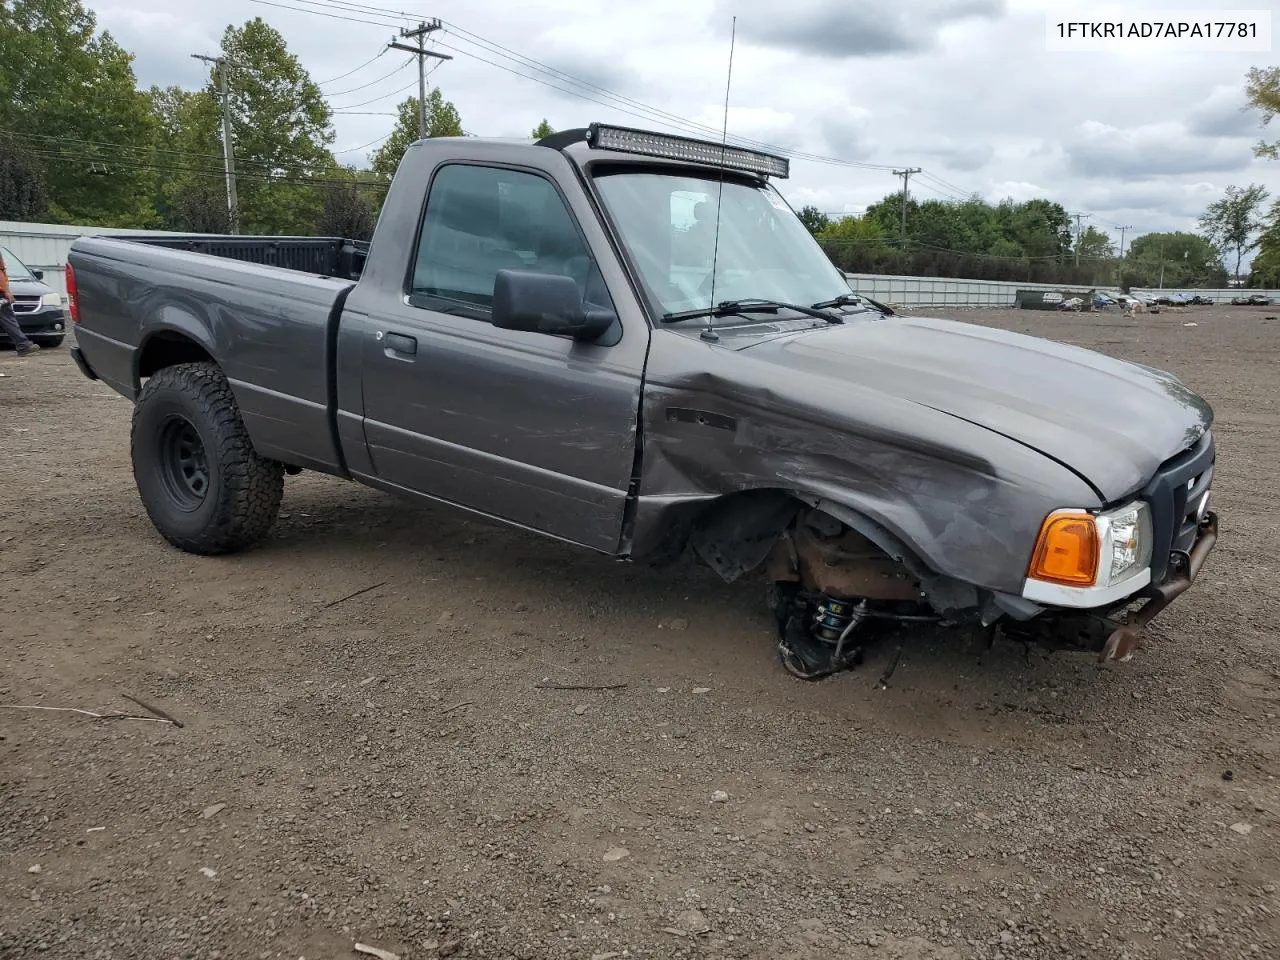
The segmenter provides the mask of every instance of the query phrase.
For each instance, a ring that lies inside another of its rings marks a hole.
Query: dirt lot
[[[79,375],[63,350],[24,360],[1,354],[0,703],[135,711],[125,692],[168,710],[185,725],[89,719],[72,713],[0,710],[0,958],[351,958],[357,941],[418,958],[762,957],[780,960],[1280,957],[1280,660],[1276,558],[1280,553],[1280,325],[1268,309],[1214,308],[1140,318],[995,311],[956,316],[1048,335],[1178,372],[1217,407],[1222,540],[1197,587],[1159,619],[1151,641],[1132,663],[1102,667],[1085,654],[1048,654],[1006,642],[983,654],[960,635],[921,633],[885,691],[875,685],[892,652],[878,651],[862,669],[813,685],[791,679],[776,662],[771,627],[755,586],[727,587],[691,564],[652,572],[314,475],[289,479],[282,521],[266,547],[232,559],[198,559],[169,549],[152,530],[134,491],[128,455],[129,404]],[[539,689],[541,683],[626,685],[601,692]]]

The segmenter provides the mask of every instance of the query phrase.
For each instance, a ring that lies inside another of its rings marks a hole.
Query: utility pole
[[[192,53],[193,58],[213,64],[218,71],[220,96],[222,109],[222,139],[226,188],[229,233],[239,234],[239,218],[232,135],[229,94],[229,71],[233,64],[224,57],[215,57]]]
[[[906,223],[909,179],[911,175],[921,173],[922,168],[908,168],[903,170],[894,170],[893,175],[903,177],[903,184],[901,210],[901,238],[902,250],[906,250],[907,242]]]
[[[419,137],[423,139],[427,138],[425,64],[427,56],[450,61],[451,56],[431,51],[425,50],[425,41],[429,34],[442,28],[441,22],[438,18],[428,22],[420,22],[418,27],[411,29],[401,29],[400,36],[405,39],[416,39],[416,46],[393,41],[388,44],[389,48],[410,52],[418,58],[419,90]]]
[[[1123,265],[1125,241],[1125,234],[1127,230],[1132,229],[1132,225],[1121,225],[1117,228],[1120,232],[1120,243],[1117,270],[1117,286],[1121,286],[1123,282]]]
[[[1080,254],[1081,226],[1081,219],[1090,218],[1090,214],[1075,213],[1070,215],[1074,217],[1076,221],[1075,265],[1079,267]]]

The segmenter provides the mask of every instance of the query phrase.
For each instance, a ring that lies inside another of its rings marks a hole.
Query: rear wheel
[[[191,553],[210,555],[243,549],[262,539],[275,521],[283,493],[283,465],[260,457],[255,451],[226,378],[214,363],[186,363],[161,369],[143,387],[134,410],[131,439],[134,474],[140,496],[155,527],[171,544]]]
[[[43,349],[55,349],[61,346],[65,339],[64,335],[42,337],[39,336],[31,338]]]

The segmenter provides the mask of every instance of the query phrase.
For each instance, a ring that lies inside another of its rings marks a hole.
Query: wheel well
[[[693,519],[687,542],[699,557],[728,582],[732,582],[759,565],[765,560],[778,536],[807,505],[787,491],[772,489],[742,491],[721,497],[707,506]]]
[[[180,333],[169,331],[162,331],[149,338],[144,345],[138,360],[138,378],[149,377],[161,369],[183,363],[213,361],[211,355],[201,346],[189,337]]]

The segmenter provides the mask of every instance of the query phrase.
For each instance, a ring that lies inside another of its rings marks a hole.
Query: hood
[[[763,339],[744,348],[747,355],[794,370],[797,377],[809,379],[815,391],[830,389],[831,400],[838,402],[838,383],[850,383],[931,408],[1010,438],[1068,466],[1094,487],[1106,501],[1118,500],[1141,488],[1161,463],[1195,443],[1212,424],[1212,408],[1171,374],[1056,342],[991,328],[938,319],[906,317],[866,320],[850,317],[847,323],[774,339]]]
[[[54,292],[52,287],[42,281],[24,279],[20,280],[10,278],[10,285],[15,295],[36,296],[44,296],[50,293]]]

